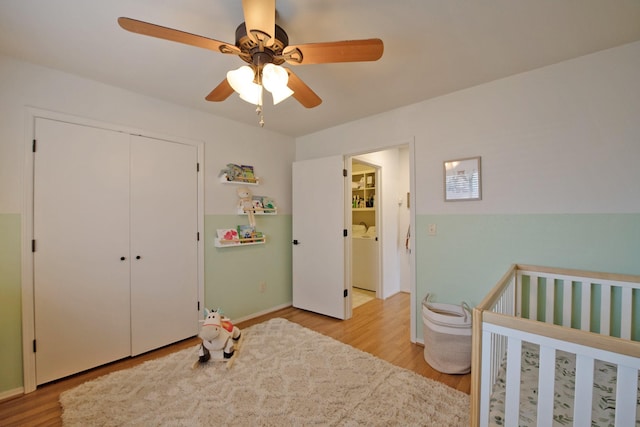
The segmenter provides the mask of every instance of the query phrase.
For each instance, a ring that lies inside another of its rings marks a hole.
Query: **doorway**
[[[355,153],[299,160],[293,163],[292,172],[292,290],[294,307],[341,319],[348,319],[353,316],[351,282],[351,235],[352,215],[351,172],[353,158],[371,164],[380,166],[380,180],[376,187],[375,203],[380,211],[376,226],[380,249],[380,283],[376,297],[383,300],[399,292],[410,293],[411,331],[411,340],[415,342],[415,256],[412,251],[413,241],[407,241],[407,230],[415,221],[415,203],[408,200],[414,198],[415,179],[413,174],[414,144],[412,139],[394,146],[369,153]]]
[[[350,184],[351,188],[350,205],[346,207],[346,217],[351,225],[350,249],[345,254],[350,273],[351,295],[351,309],[356,308],[374,298],[384,299],[399,292],[411,293],[412,283],[410,243],[408,239],[411,220],[410,189],[411,185],[410,146],[407,144],[391,148],[352,156],[347,159],[351,175]],[[352,315],[358,314],[353,310]]]
[[[376,192],[380,185],[380,166],[375,164],[352,158],[351,163],[351,213],[352,219],[351,224],[351,278],[352,308],[356,308],[377,297],[380,284],[380,272],[381,260],[378,233],[379,213]]]

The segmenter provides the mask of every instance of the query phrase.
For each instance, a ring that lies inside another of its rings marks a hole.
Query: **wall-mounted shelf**
[[[249,180],[241,178],[237,178],[233,180],[228,180],[227,178],[227,174],[222,174],[219,178],[220,182],[224,184],[248,185],[255,186],[260,185],[260,179],[261,178],[257,177],[252,180]]]
[[[254,215],[277,215],[277,208],[255,208],[253,209],[252,210]],[[237,211],[238,215],[247,215],[247,210],[239,207]]]
[[[262,237],[256,238],[242,239],[238,239],[228,240],[217,238],[214,239],[214,246],[219,248],[223,248],[243,246],[249,246],[254,245],[265,244],[266,240],[266,235],[262,235]]]
[[[369,207],[371,208],[353,208],[352,211],[373,211],[371,212],[375,211],[375,208]]]
[[[238,195],[240,198],[236,209],[237,215],[245,215],[249,216],[249,225],[237,225],[235,229],[217,229],[217,236],[214,240],[214,246],[220,248],[257,245],[266,243],[266,237],[262,232],[256,231],[256,225],[253,216],[264,215],[277,215],[277,208],[275,202],[271,197],[252,195],[248,188],[246,192],[238,188]],[[239,165],[228,163],[226,169],[222,170],[219,177],[220,182],[224,184],[233,184],[247,186],[256,186],[260,184],[260,178],[254,175],[254,170],[253,166],[243,165]],[[229,175],[234,179],[228,180]]]

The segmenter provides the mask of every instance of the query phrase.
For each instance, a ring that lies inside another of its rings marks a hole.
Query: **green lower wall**
[[[207,215],[205,219],[205,282],[205,304],[207,308],[220,308],[226,316],[235,319],[243,317],[292,302],[291,244],[292,238],[291,223],[291,215],[256,216],[256,230],[261,231],[266,235],[266,244],[249,246],[218,248],[213,245],[217,228],[231,228],[241,224],[248,224],[248,218],[236,215]],[[260,291],[260,282],[267,284],[264,293]]]
[[[0,394],[8,390],[12,390],[22,387],[23,383],[22,368],[21,303],[21,216],[17,214],[0,214]]]
[[[291,278],[291,215],[262,216],[256,217],[257,229],[267,234],[267,243],[263,245],[220,249],[213,246],[217,228],[227,228],[247,223],[247,218],[235,215],[223,216],[210,215],[205,217],[205,306],[212,308],[221,308],[226,315],[234,319],[290,303],[292,299]],[[21,308],[21,216],[17,214],[0,214],[0,394],[23,387],[22,365]],[[260,291],[260,281],[266,282],[265,292]]]
[[[418,336],[422,336],[421,300],[427,292],[433,293],[436,301],[456,303],[465,299],[470,305],[476,305],[513,262],[640,275],[640,214],[586,214],[578,215],[417,215],[416,232],[417,324]],[[248,219],[235,215],[206,215],[205,220],[205,306],[220,309],[233,320],[291,302],[291,215],[261,216],[256,218],[258,229],[267,235],[267,244],[246,247],[216,248],[213,243],[217,228],[227,228],[246,223]],[[16,214],[0,214],[0,393],[22,387],[21,318],[21,216]],[[428,236],[426,226],[432,223],[437,225],[437,236]],[[266,282],[265,292],[260,291],[260,281]]]
[[[416,306],[418,335],[422,337],[421,300],[429,292],[434,295],[434,301],[450,303],[466,301],[472,306],[477,305],[483,297],[502,276],[511,264],[518,263],[640,275],[640,214],[532,214],[528,215],[419,215],[416,219],[417,308]],[[428,236],[428,224],[436,224],[438,233],[434,236]]]

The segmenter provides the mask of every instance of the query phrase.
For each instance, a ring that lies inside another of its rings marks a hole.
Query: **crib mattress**
[[[576,359],[575,355],[561,351],[556,351],[556,358],[553,426],[573,426],[573,406],[575,383]],[[594,377],[592,415],[592,426],[614,426],[615,410],[616,365],[611,364],[596,360],[594,366]],[[537,396],[539,361],[539,346],[523,341],[522,350],[520,400],[520,413],[519,426],[536,426]],[[490,426],[504,426],[506,366],[503,362],[493,389],[490,404]],[[640,401],[636,413],[636,426],[640,426]],[[640,386],[637,395],[640,400]]]

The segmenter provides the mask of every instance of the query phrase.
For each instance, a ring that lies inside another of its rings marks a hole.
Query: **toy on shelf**
[[[251,210],[254,215],[277,215],[277,208],[274,199],[270,197],[261,196],[257,195],[252,195],[252,205]],[[249,209],[239,203],[238,205],[237,212],[240,215],[248,215]]]
[[[237,190],[237,194],[239,198],[238,209],[243,211],[247,213],[249,221],[249,225],[255,228],[255,224],[254,209],[252,199],[252,194],[248,187],[239,187]]]
[[[199,336],[202,340],[198,353],[198,359],[194,366],[208,362],[210,360],[228,362],[229,368],[240,347],[240,343],[242,335],[240,329],[232,324],[230,320],[220,314],[219,310],[211,311],[205,308],[205,313],[206,317],[200,331]]]

